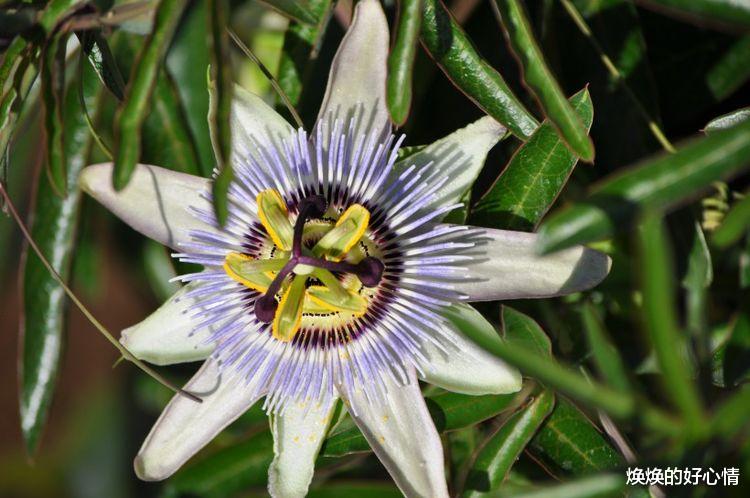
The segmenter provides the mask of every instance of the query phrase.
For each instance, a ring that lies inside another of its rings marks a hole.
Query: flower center
[[[360,294],[360,287],[376,287],[382,278],[384,267],[382,261],[362,251],[358,246],[364,244],[370,218],[370,212],[361,204],[352,204],[334,220],[323,215],[334,214],[321,195],[308,196],[300,202],[296,219],[292,225],[286,204],[277,190],[269,189],[257,194],[258,218],[276,247],[269,257],[263,258],[235,252],[229,253],[224,260],[224,270],[232,279],[262,294],[255,302],[255,315],[261,322],[272,323],[272,335],[284,342],[292,340],[301,327],[303,314],[341,313],[359,317],[367,310],[368,300]]]

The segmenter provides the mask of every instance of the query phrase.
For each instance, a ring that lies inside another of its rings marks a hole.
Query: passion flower
[[[384,97],[389,32],[384,15],[377,0],[358,1],[352,24],[335,57],[319,119],[311,135],[295,129],[256,96],[237,88],[232,114],[234,180],[229,189],[229,217],[224,228],[216,222],[211,203],[211,180],[140,164],[127,187],[117,192],[111,186],[112,164],[86,167],[80,181],[82,188],[141,233],[175,249],[180,260],[204,266],[202,271],[180,277],[186,285],[151,316],[123,332],[121,340],[137,357],[158,364],[207,360],[184,389],[203,397],[202,404],[177,395],[165,409],[135,459],[136,474],[144,480],[166,479],[223,429],[262,397],[271,419],[275,457],[269,471],[269,490],[272,496],[304,496],[312,478],[314,462],[328,430],[337,400],[341,400],[405,496],[447,497],[441,442],[421,395],[418,378],[452,391],[473,394],[506,393],[520,389],[521,375],[465,337],[451,317],[462,314],[482,320],[464,301],[554,296],[583,290],[597,284],[609,271],[608,257],[580,246],[542,258],[534,253],[535,235],[442,223],[442,219],[457,207],[481,169],[487,153],[506,131],[488,116],[406,157],[398,158],[402,139],[392,136]]]

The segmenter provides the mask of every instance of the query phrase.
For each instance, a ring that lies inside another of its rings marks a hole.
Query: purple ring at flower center
[[[273,321],[278,305],[275,298],[285,278],[300,264],[337,272],[355,274],[365,287],[376,287],[381,281],[385,267],[382,261],[372,256],[366,257],[356,264],[342,261],[337,262],[302,254],[302,240],[305,224],[310,217],[323,215],[327,208],[327,203],[324,197],[319,195],[311,195],[300,202],[299,214],[295,222],[293,240],[292,255],[273,280],[265,294],[258,298],[255,303],[255,315],[261,322],[268,323]]]

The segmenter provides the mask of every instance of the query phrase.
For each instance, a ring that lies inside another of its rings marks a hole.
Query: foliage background
[[[561,299],[508,303],[503,315],[508,341],[538,345],[530,352],[543,357],[551,353],[576,372],[575,385],[557,385],[554,369],[531,373],[523,398],[493,397],[472,402],[431,391],[433,411],[451,431],[444,436],[451,489],[471,496],[472,486],[482,489],[486,466],[476,455],[501,426],[510,431],[520,413],[543,413],[528,431],[529,446],[495,451],[494,456],[520,457],[500,491],[509,497],[560,484],[577,487],[543,491],[550,496],[621,496],[623,470],[632,447],[641,466],[738,467],[742,475],[740,488],[668,488],[667,496],[746,496],[750,473],[749,396],[742,386],[747,377],[750,344],[749,291],[750,243],[744,234],[750,214],[741,194],[746,190],[750,140],[747,130],[736,137],[746,148],[726,157],[731,164],[688,182],[698,154],[689,151],[670,164],[679,193],[667,197],[647,169],[634,175],[641,186],[656,191],[649,202],[636,199],[615,226],[597,246],[614,256],[613,274],[593,292]],[[253,409],[179,474],[162,485],[135,481],[129,462],[170,393],[126,363],[111,368],[119,356],[74,309],[66,314],[61,293],[33,256],[20,257],[24,244],[10,217],[0,221],[0,495],[16,497],[67,496],[263,496],[270,449],[265,416]],[[676,11],[662,9],[669,1],[634,3],[626,0],[525,1],[531,28],[553,73],[566,96],[588,86],[594,110],[591,136],[596,147],[596,163],[577,165],[559,198],[543,190],[531,192],[539,214],[585,200],[591,185],[627,171],[632,164],[666,152],[652,132],[655,124],[671,144],[702,134],[710,120],[748,105],[750,70],[750,7],[728,16],[721,0],[688,0]],[[3,112],[2,145],[6,147],[0,177],[41,243],[54,262],[106,326],[115,332],[143,318],[173,291],[166,279],[176,271],[164,249],[140,237],[91,201],[74,193],[76,168],[106,158],[89,134],[77,95],[81,86],[101,140],[112,145],[117,102],[88,63],[69,53],[61,122],[46,128],[41,108],[55,108],[38,82]],[[206,71],[209,61],[207,2],[191,2],[181,17],[158,78],[143,130],[142,161],[200,174],[213,168],[207,121]],[[229,24],[285,87],[308,127],[317,112],[331,59],[352,9],[349,1],[339,1],[302,87],[294,87],[280,59],[304,29],[258,1],[230,1]],[[426,144],[483,115],[419,47],[413,76],[414,102],[403,129],[409,145]],[[335,456],[321,460],[311,496],[399,496],[384,470],[370,453],[343,454],[366,448],[344,424],[323,451]],[[448,5],[485,61],[500,73],[525,106],[541,121],[545,114],[521,82],[519,69],[488,1],[456,0]],[[534,228],[530,214],[512,217],[514,205],[475,202],[490,189],[521,142],[511,136],[493,150],[473,191],[469,221],[499,228]],[[37,60],[50,38],[37,22],[46,2],[3,2],[0,35],[5,65],[13,40],[30,39],[29,60]],[[515,171],[496,185],[499,200],[519,192],[540,171],[569,171],[560,143],[553,132],[530,157],[529,170]],[[678,359],[684,342],[692,371],[687,390],[700,392],[699,436],[682,429],[691,415],[679,393],[686,381],[660,374],[659,337],[675,338],[670,355]],[[151,22],[140,17],[130,24],[97,30],[125,81]],[[66,131],[69,193],[62,207],[45,173],[52,129]],[[262,71],[232,43],[229,47],[232,78],[283,108]],[[604,430],[599,401],[608,389],[637,402],[635,412],[616,419],[618,430]],[[47,416],[25,417],[22,432],[17,401],[35,388],[52,400]],[[598,316],[624,367],[620,373],[597,369],[613,350],[597,346],[597,320]],[[655,407],[676,414],[673,433],[644,424],[642,414]],[[559,390],[551,416],[539,406],[544,383]],[[87,3],[74,17],[108,11],[112,2]],[[715,235],[717,228],[730,223],[740,234],[725,244]],[[600,381],[589,400],[580,396],[584,374]],[[194,369],[191,364],[163,370],[178,383]],[[573,4],[593,33],[585,37],[567,9]],[[501,322],[498,302],[478,307],[492,322]],[[20,78],[3,80],[3,99],[25,85]],[[667,209],[662,225],[650,222],[638,229],[633,225],[645,211],[660,219]],[[595,46],[608,55],[622,78],[612,77]],[[665,256],[659,243],[663,234],[671,240]],[[301,4],[312,11],[324,2],[313,0]],[[647,495],[646,489],[629,488],[626,494]],[[384,2],[392,21],[396,5]],[[736,178],[729,183],[719,181],[731,171]],[[21,357],[26,378],[18,384]],[[675,272],[661,275],[666,262]]]

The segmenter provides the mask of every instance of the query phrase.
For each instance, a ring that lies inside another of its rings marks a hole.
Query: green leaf
[[[412,78],[418,40],[421,27],[422,9],[422,0],[401,0],[398,4],[398,11],[396,32],[393,45],[388,60],[387,97],[388,108],[393,122],[398,126],[402,125],[406,120],[409,114],[412,98]]]
[[[547,335],[534,319],[508,306],[503,305],[501,308],[501,317],[505,339],[509,342],[522,347],[543,357],[552,357],[552,348],[550,340]]]
[[[616,348],[611,342],[605,329],[594,307],[589,301],[582,305],[582,314],[584,327],[591,352],[598,371],[608,385],[621,392],[629,393],[631,389],[624,363]]]
[[[22,292],[24,318],[21,323],[23,340],[20,358],[20,406],[22,430],[28,453],[33,454],[38,446],[42,430],[45,424],[56,383],[65,325],[64,311],[66,300],[64,292],[33,252],[28,251],[23,269]],[[93,141],[78,100],[76,84],[72,83],[65,95],[64,110],[64,125],[66,132],[63,144],[67,163],[67,189],[63,198],[57,195],[44,175],[39,175],[30,233],[52,265],[65,281],[69,280],[75,243],[76,229],[80,206],[81,195],[77,187],[78,173],[85,166]],[[88,105],[93,105],[98,98],[101,87],[93,74],[87,70],[84,74],[84,94]]]
[[[492,228],[532,231],[558,197],[579,159],[567,148],[550,122],[546,119],[528,141],[518,148],[498,179],[489,192],[482,197],[472,211],[472,223]],[[588,130],[593,120],[593,108],[588,90],[584,88],[569,100]]]
[[[518,395],[514,394],[475,396],[447,392],[427,397],[425,400],[436,427],[439,432],[451,431],[468,427],[493,417],[509,408]],[[320,453],[320,457],[338,457],[353,453],[367,452],[371,451],[370,446],[358,428],[350,424],[341,424],[341,429],[332,433],[324,443]]]
[[[639,232],[640,280],[643,297],[643,308],[644,324],[657,357],[666,391],[672,399],[673,403],[682,413],[687,425],[688,436],[697,437],[705,429],[703,411],[699,396],[692,378],[691,367],[683,355],[674,353],[685,348],[685,337],[680,333],[675,307],[674,276],[671,264],[671,256],[661,219],[653,215],[646,215]]]
[[[158,165],[162,167],[197,175],[202,173],[203,169],[196,143],[195,137],[190,127],[189,118],[196,110],[189,107],[188,102],[183,102],[175,80],[168,71],[160,71],[157,77],[151,98],[150,111],[143,122],[141,131],[142,149],[140,162]],[[125,33],[119,33],[112,41],[113,50],[120,67],[128,68],[133,66],[142,38],[137,36]],[[205,82],[205,72],[202,78],[206,102],[208,97]],[[201,119],[206,126],[206,141],[209,140],[206,118],[204,114]]]
[[[553,74],[548,67],[534,35],[521,2],[517,0],[494,0],[493,5],[496,14],[504,29],[506,37],[521,66],[524,82],[536,97],[549,121],[555,126],[568,147],[585,162],[594,162],[594,147],[586,127],[566,98]]]
[[[506,127],[515,135],[523,140],[528,139],[539,124],[530,112],[523,106],[507,85],[501,75],[480,56],[467,36],[440,0],[424,0],[421,36],[422,42],[430,55],[454,85],[464,93],[479,107]]]
[[[691,19],[700,24],[712,22],[720,26],[738,27],[747,30],[750,26],[750,4],[733,0],[644,0],[643,5],[652,6],[658,11],[673,15],[679,19]]]
[[[720,101],[728,97],[743,85],[750,77],[750,36],[744,36],[736,41],[706,74],[706,82],[708,87],[716,100]]]
[[[54,188],[56,195],[62,196],[66,195],[67,189],[66,161],[63,140],[64,129],[63,122],[63,105],[65,82],[65,51],[67,39],[66,35],[61,34],[53,37],[43,48],[41,58],[41,89],[45,138],[46,163],[48,178]]]
[[[233,89],[233,85],[229,55],[229,46],[227,29],[229,4],[227,0],[210,0],[208,4],[208,24],[210,36],[211,53],[210,80],[209,87],[210,91],[209,110],[208,116],[210,133],[219,172],[216,181],[212,184],[214,209],[218,222],[223,226],[228,216],[228,190],[233,177],[231,158],[231,133],[230,118]]]
[[[125,84],[107,41],[102,35],[100,30],[92,30],[81,33],[79,37],[83,51],[101,81],[114,96],[120,101],[124,99],[125,91]]]
[[[186,5],[186,0],[162,0],[157,8],[153,30],[145,42],[136,62],[133,66],[125,98],[118,110],[115,120],[114,134],[115,138],[115,149],[113,185],[119,191],[127,185],[141,154],[141,129],[144,121],[150,110],[151,97],[156,85],[157,76],[178,21]]]
[[[259,0],[260,2],[269,6],[283,15],[293,20],[309,24],[315,24],[317,19],[310,6],[311,2],[300,0]]]
[[[689,199],[707,188],[712,181],[733,176],[750,165],[750,122],[746,122],[730,129],[713,133],[709,136],[693,140],[673,154],[661,155],[606,179],[593,188],[590,196],[584,201],[555,213],[542,224],[539,230],[538,250],[546,253],[579,244],[607,238],[630,225],[639,211],[646,209],[667,209]]]
[[[705,126],[704,131],[707,134],[733,127],[749,119],[750,117],[750,107],[745,107],[718,117],[713,119]]]
[[[291,22],[284,36],[283,49],[279,62],[278,77],[279,84],[293,105],[301,109],[303,116],[314,115],[318,109],[307,109],[309,91],[302,91],[307,89],[324,36],[332,7],[332,0],[310,0],[309,6],[317,21],[315,25],[296,22]],[[279,110],[283,111],[284,106],[278,105]]]
[[[623,459],[607,441],[593,423],[571,403],[563,398],[558,398],[556,406],[552,413],[541,427],[529,446],[530,451],[536,456],[544,461],[568,473],[576,475],[587,474],[619,467],[624,463]]]
[[[545,390],[540,394],[526,407],[516,413],[503,424],[498,431],[489,438],[483,446],[469,472],[462,496],[471,498],[483,496],[487,492],[499,489],[511,468],[519,457],[546,418],[553,411],[555,398],[551,391]]]
[[[174,81],[165,70],[158,75],[152,98],[151,111],[143,124],[142,133],[142,161],[149,164],[155,164],[163,167],[196,175],[201,173],[200,163],[196,146],[186,116],[186,108],[181,100]]]
[[[0,100],[0,158],[5,157],[14,132],[17,121],[26,98],[36,77],[37,70],[32,61],[32,57],[35,47],[22,38],[16,37],[11,43],[3,54],[2,64],[0,64],[0,90],[2,94]]]
[[[176,498],[187,494],[208,497],[227,496],[252,486],[265,486],[267,479],[267,470],[273,458],[273,439],[270,431],[265,430],[252,436],[245,441],[222,449],[207,457],[185,466],[166,482],[161,497],[166,498]]]
[[[206,74],[209,63],[209,48],[206,42],[207,8],[206,2],[191,2],[175,35],[166,60],[166,67],[174,82],[186,110],[186,119],[198,153],[201,175],[208,178],[213,171],[215,160],[210,138],[207,116],[209,108],[209,98]]]

